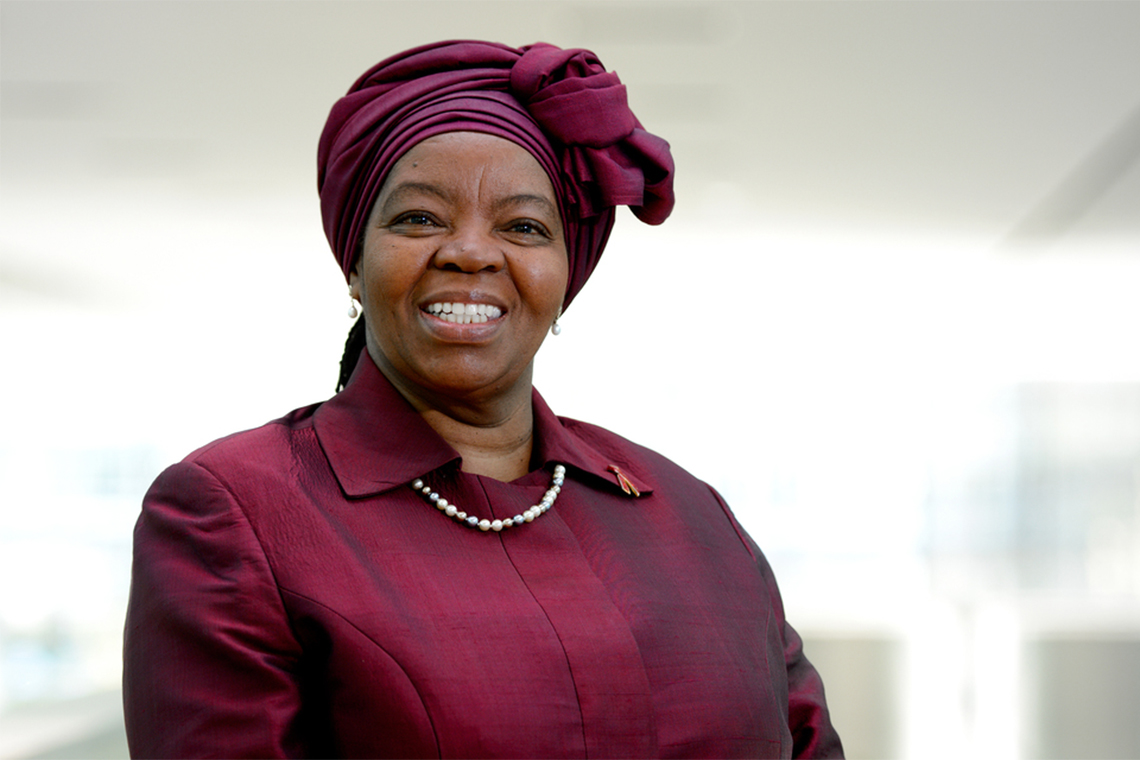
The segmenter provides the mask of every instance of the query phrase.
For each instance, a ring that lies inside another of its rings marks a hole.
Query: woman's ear
[[[347,312],[350,319],[356,319],[360,316],[362,309],[362,302],[360,290],[362,281],[358,274],[356,265],[349,273],[349,288],[350,304]]]
[[[357,301],[361,301],[360,294],[360,278],[358,272],[358,268],[355,264],[351,272],[350,270],[348,283],[349,287],[349,294],[351,298]]]

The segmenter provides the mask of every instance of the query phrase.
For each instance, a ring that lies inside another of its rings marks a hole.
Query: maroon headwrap
[[[370,211],[390,169],[407,150],[429,137],[446,132],[474,131],[506,138],[530,152],[545,169],[555,190],[565,230],[570,272],[564,305],[571,301],[596,266],[613,225],[615,205],[629,205],[637,217],[650,225],[663,223],[673,209],[673,161],[666,141],[645,131],[628,107],[625,88],[615,73],[607,72],[592,52],[578,49],[563,50],[543,42],[517,49],[500,44],[476,41],[454,41],[425,45],[386,59],[365,73],[333,107],[319,142],[318,182],[325,233],[346,277],[351,273]]]

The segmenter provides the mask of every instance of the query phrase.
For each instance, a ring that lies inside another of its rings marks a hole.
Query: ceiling
[[[734,229],[762,226],[793,232],[876,233],[902,231],[936,237],[963,235],[1005,242],[1140,238],[1140,3],[1134,2],[241,2],[72,2],[4,0],[1,6],[0,194],[8,210],[94,192],[142,193],[152,197],[292,195],[313,200],[315,143],[329,106],[367,65],[401,49],[440,38],[480,37],[521,45],[538,39],[592,49],[628,84],[631,103],[643,122],[673,143],[678,166],[678,221]]]

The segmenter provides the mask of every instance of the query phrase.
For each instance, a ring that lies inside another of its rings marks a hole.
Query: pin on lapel
[[[616,465],[611,464],[607,466],[607,470],[614,474],[618,484],[626,494],[629,494],[635,497],[639,497],[640,493],[636,487]]]

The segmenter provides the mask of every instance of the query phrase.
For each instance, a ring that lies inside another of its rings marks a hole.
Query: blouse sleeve
[[[132,757],[295,757],[303,753],[298,737],[299,686],[296,674],[301,649],[292,633],[273,574],[250,523],[232,494],[213,474],[197,464],[185,462],[165,470],[148,492],[135,530],[132,581],[125,629],[123,692],[127,734]]]
[[[783,626],[785,663],[787,671],[789,703],[788,710],[789,727],[793,738],[793,758],[843,758],[843,752],[839,736],[831,723],[822,680],[815,668],[804,655],[801,638],[791,625],[787,623],[773,573],[762,554],[758,554],[758,559],[766,573],[766,578],[778,607],[778,617]]]
[[[781,595],[772,569],[759,547],[740,525],[722,497],[714,489],[710,489],[731,521],[735,529],[755,560],[768,588],[774,615],[779,624],[784,644],[784,656],[788,687],[788,722],[793,741],[793,758],[844,758],[840,737],[831,723],[822,680],[812,664],[804,655],[801,638],[791,625],[787,623]]]

